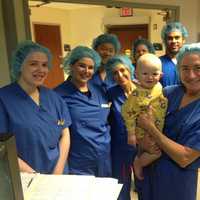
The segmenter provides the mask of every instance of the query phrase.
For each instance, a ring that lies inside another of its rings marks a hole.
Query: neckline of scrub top
[[[90,95],[88,96],[82,93],[70,80],[67,80],[63,83],[67,86],[68,84],[69,86],[70,87],[72,91],[77,92],[84,96],[85,97],[87,97],[89,99],[94,97],[95,93],[92,86],[92,82],[91,84],[88,80],[88,92],[90,92]]]
[[[45,110],[43,102],[44,101],[44,97],[43,92],[44,94],[44,89],[41,85],[41,87],[39,87],[39,105],[37,104],[36,103],[24,90],[16,81],[16,87],[20,93],[24,98],[28,99],[28,100],[30,103],[31,104],[38,109],[44,108],[43,109]]]
[[[99,72],[98,70],[96,73],[95,71],[95,75],[94,73],[93,78],[88,82],[92,81],[90,82],[94,82],[94,85],[96,83],[98,85],[107,87],[105,86],[107,86],[105,82],[101,79]]]
[[[89,90],[85,92],[80,91],[80,92],[88,97],[92,96],[91,95],[91,92]]]
[[[169,55],[165,54],[165,55],[159,57],[162,58],[172,61],[171,57]]]
[[[107,75],[106,76],[104,80],[101,79],[99,71],[97,71],[96,73],[95,71],[95,75],[94,73],[92,80],[91,78],[91,83],[92,81],[96,82],[96,84],[106,88],[109,87],[110,88],[116,85],[115,81],[114,81],[110,79],[109,79]]]
[[[185,106],[181,108],[178,107],[180,106],[181,103],[181,101],[185,93],[185,89],[184,86],[180,85],[178,87],[177,86],[173,86],[176,87],[176,91],[175,92],[176,92],[176,97],[173,99],[173,106],[168,106],[168,108],[169,110],[167,111],[167,115],[169,113],[177,112],[177,111],[182,112],[182,110],[188,109],[188,107],[190,107],[193,106],[193,104],[196,104],[197,101],[200,101],[200,99],[197,99],[191,102]],[[173,87],[172,85],[171,87]],[[178,91],[177,93],[176,91]],[[166,88],[167,89],[167,88]]]

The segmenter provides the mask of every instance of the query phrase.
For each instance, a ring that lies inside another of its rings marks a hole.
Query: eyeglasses
[[[195,73],[200,73],[200,65],[197,65],[193,66],[180,66],[180,70],[185,73],[187,73],[191,71],[191,70]]]

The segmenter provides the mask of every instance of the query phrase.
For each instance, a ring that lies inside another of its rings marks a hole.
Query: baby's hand
[[[153,110],[152,106],[149,106],[149,107],[148,111],[144,112],[141,112],[137,119],[137,126],[138,126],[143,129],[147,131],[148,131],[151,126],[155,124],[154,123],[155,120],[153,116]]]

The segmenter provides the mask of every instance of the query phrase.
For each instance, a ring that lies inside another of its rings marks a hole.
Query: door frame
[[[120,1],[108,0],[51,0],[52,4],[53,2],[60,3],[77,3],[81,4],[98,5],[102,5],[112,7],[125,7],[147,9],[152,9],[165,10],[169,10],[171,11],[172,21],[179,21],[180,19],[180,6],[170,5],[169,4],[167,5],[143,3],[136,3]],[[33,1],[39,1],[37,0],[30,0]]]

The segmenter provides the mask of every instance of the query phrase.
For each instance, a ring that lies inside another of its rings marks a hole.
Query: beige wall
[[[200,5],[199,0],[172,0],[168,1],[160,0],[150,0],[152,1],[146,0],[134,0],[134,3],[154,4],[163,5],[167,5],[180,6],[180,21],[186,26],[189,31],[189,36],[187,41],[190,42],[195,42],[197,41],[198,33],[200,30],[200,26],[199,19],[200,21],[199,14],[199,7],[200,9],[199,3]],[[129,2],[133,2],[133,0],[121,0],[119,1]],[[116,2],[119,0],[115,0]]]
[[[62,40],[63,43],[67,43],[71,44],[72,48],[78,45],[85,45],[90,46],[92,42],[93,38],[105,31],[105,26],[110,25],[116,25],[139,24],[149,24],[149,39],[153,42],[161,42],[160,34],[160,30],[164,23],[161,16],[157,15],[158,11],[135,9],[133,17],[119,17],[119,9],[113,8],[108,8],[102,7],[89,8],[85,8],[70,10],[65,11],[61,9],[45,8],[43,7],[39,8],[35,8],[31,10],[31,23],[37,22],[42,23],[55,23],[60,24],[61,28]],[[157,24],[157,29],[153,31],[153,24]]]
[[[36,23],[43,24],[47,24],[51,25],[51,24],[60,26],[61,34],[62,48],[63,54],[64,56],[64,51],[63,44],[67,44],[71,43],[71,32],[69,24],[70,24],[69,18],[69,14],[67,11],[60,9],[55,9],[49,8],[42,7],[38,8],[32,8],[31,11],[30,22],[31,20],[31,30],[33,38],[34,41],[33,24]]]
[[[160,12],[157,10],[137,9],[133,9],[133,16],[131,17],[120,17],[119,14],[119,9],[113,9],[115,8],[111,9],[106,9],[105,15],[103,20],[103,24],[106,25],[116,25],[135,24],[148,24],[149,26],[149,40],[151,40],[151,42],[161,42],[160,33],[162,26],[166,23],[162,21],[162,16],[161,16],[156,13]],[[157,24],[158,25],[156,30],[153,30],[153,24]]]
[[[92,42],[93,38],[94,38],[98,35],[104,32],[104,27],[102,23],[103,18],[104,16],[105,8],[103,7],[98,7],[96,8],[87,8],[72,10],[68,13],[70,13],[70,21],[72,41],[71,42],[72,47],[79,45],[85,45],[90,46]]]

